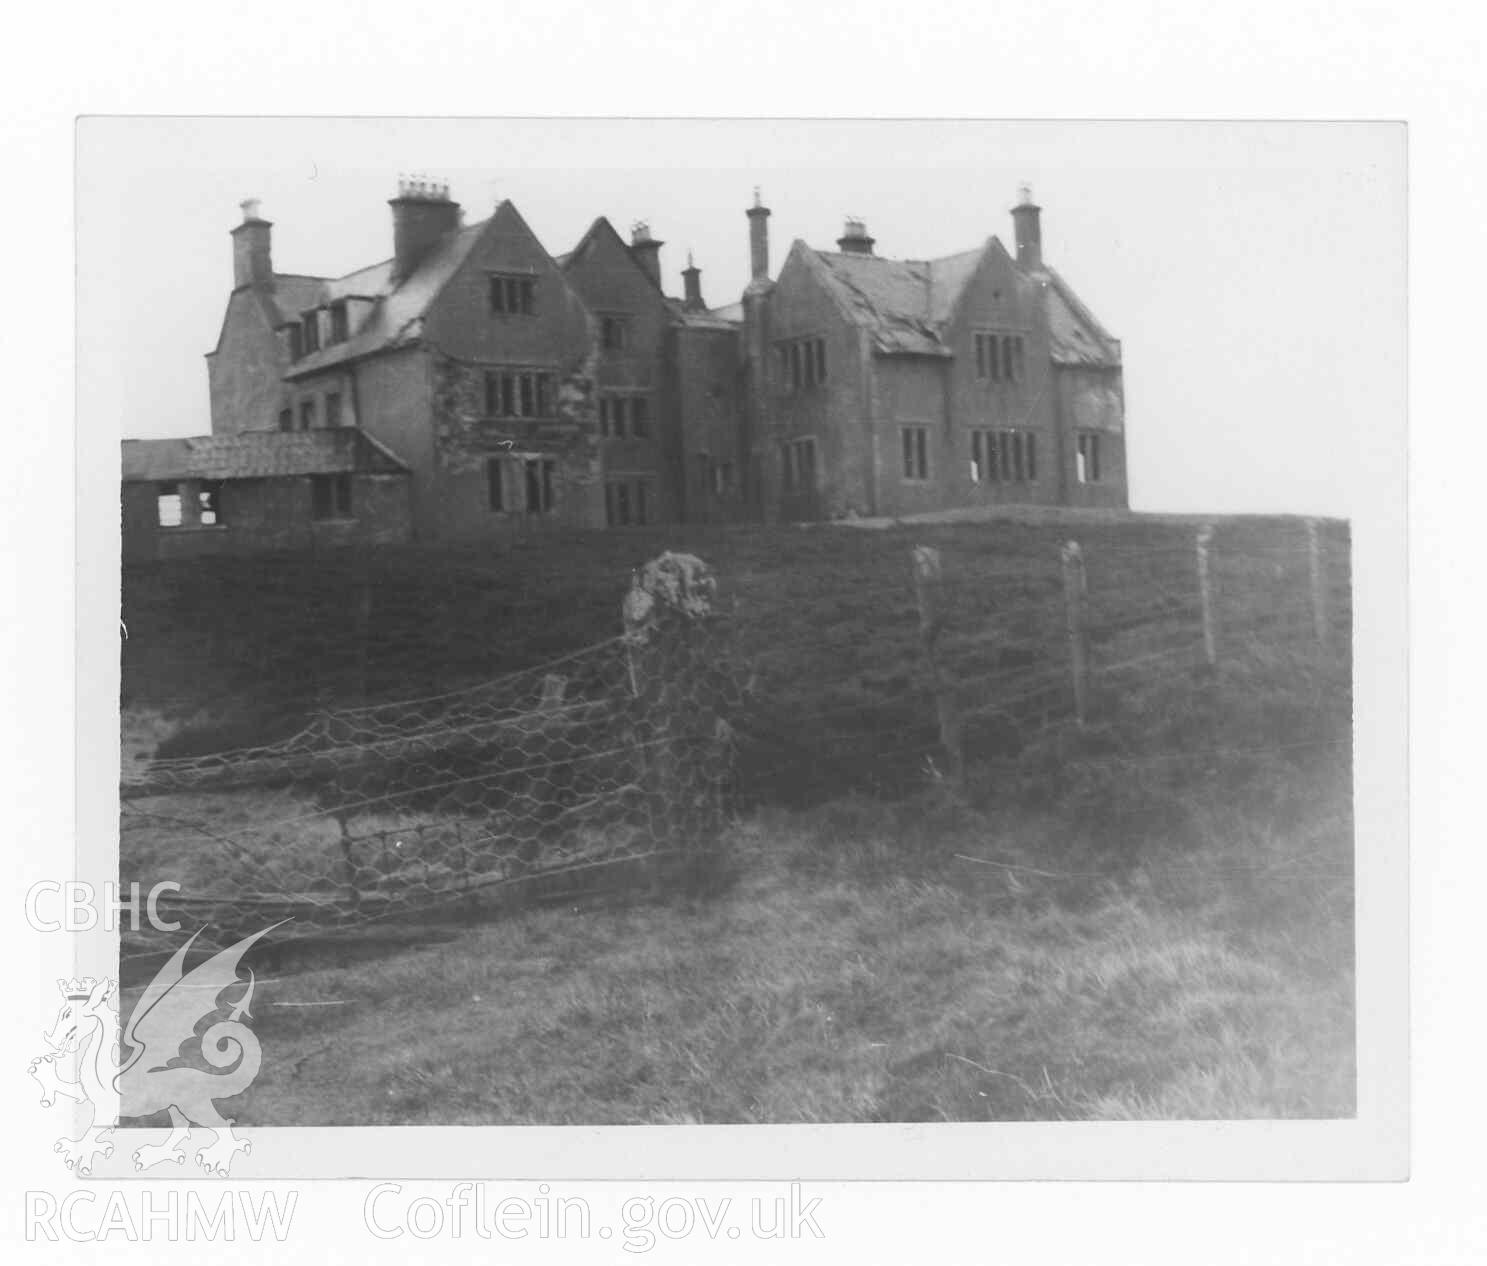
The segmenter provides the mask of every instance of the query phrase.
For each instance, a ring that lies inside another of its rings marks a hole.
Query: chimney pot
[[[260,199],[248,198],[239,203],[243,215],[242,222],[231,231],[233,242],[234,288],[251,285],[271,285],[273,278],[271,255],[271,224],[259,215]]]
[[[769,250],[767,220],[772,212],[762,204],[761,189],[755,185],[753,205],[746,212],[749,222],[751,270],[752,281],[767,280],[769,268]]]
[[[875,241],[868,233],[864,221],[856,217],[846,217],[843,232],[837,243],[841,252],[851,254],[872,255]]]
[[[684,285],[684,310],[691,311],[705,310],[700,287],[700,270],[696,267],[691,250],[689,248],[686,268],[682,273]]]
[[[648,221],[637,221],[632,226],[631,250],[638,263],[656,285],[661,288],[660,250],[664,243],[652,237]]]
[[[394,276],[399,282],[407,278],[445,235],[459,229],[461,222],[461,206],[449,198],[448,182],[436,182],[421,174],[399,176],[398,196],[389,202],[393,213],[394,239]]]
[[[1024,183],[1019,190],[1019,202],[1012,210],[1018,266],[1031,270],[1042,269],[1040,209],[1032,200],[1032,191],[1030,185]]]

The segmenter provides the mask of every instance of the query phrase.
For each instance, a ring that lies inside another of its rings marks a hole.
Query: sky
[[[232,282],[231,231],[251,196],[272,223],[275,270],[334,277],[391,255],[390,199],[403,172],[447,180],[468,221],[484,219],[500,198],[511,199],[551,254],[567,252],[600,214],[625,234],[642,219],[662,241],[666,290],[677,295],[690,250],[710,305],[736,301],[748,277],[747,208],[757,185],[771,211],[771,269],[776,274],[795,238],[832,250],[846,216],[864,219],[881,255],[922,260],[967,249],[994,235],[1012,246],[1011,207],[1026,182],[1042,207],[1044,254],[1124,346],[1131,505],[1139,510],[1195,512],[1290,512],[1357,517],[1395,476],[1402,490],[1405,425],[1405,152],[1402,126],[1352,123],[1131,123],[94,118],[78,124],[77,204],[80,398],[108,404],[80,412],[81,453],[93,436],[182,436],[210,431],[205,354],[214,345]]]

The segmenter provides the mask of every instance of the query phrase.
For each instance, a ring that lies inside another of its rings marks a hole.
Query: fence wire
[[[1032,736],[1075,713],[1068,590],[1057,547],[1046,535],[1031,548],[967,547],[948,536],[936,588],[932,658],[907,546],[865,545],[842,569],[723,566],[721,616],[670,627],[650,641],[621,636],[585,646],[575,633],[615,625],[616,574],[606,561],[573,554],[572,602],[541,596],[459,556],[435,568],[403,555],[333,555],[258,581],[245,596],[231,566],[154,568],[126,583],[125,717],[178,710],[166,742],[127,739],[121,795],[121,880],[181,885],[162,911],[221,940],[287,917],[297,935],[330,935],[489,914],[530,904],[699,885],[730,814],[760,803],[800,804],[851,791],[893,797],[947,766],[945,696],[951,696],[960,757],[991,766],[1012,761]],[[1258,529],[1236,524],[1211,533],[1206,595],[1193,533],[1086,539],[1081,627],[1089,679],[1112,699],[1155,674],[1189,672],[1254,647],[1350,655],[1351,568],[1345,527]],[[158,942],[144,929],[126,935],[126,955],[154,953]],[[222,699],[178,687],[196,679],[219,683]]]
[[[163,914],[210,926],[218,938],[288,918],[299,936],[429,916],[470,916],[536,902],[572,900],[601,887],[606,892],[696,881],[720,830],[733,763],[729,715],[737,711],[741,687],[731,666],[726,625],[714,620],[644,642],[622,638],[461,691],[320,712],[306,726],[276,742],[188,757],[155,759],[132,771],[121,786],[121,876],[147,889],[163,876],[180,884],[181,894],[162,898]],[[149,934],[139,930],[134,950],[148,949]]]

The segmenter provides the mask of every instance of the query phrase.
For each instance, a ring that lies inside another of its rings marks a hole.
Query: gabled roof
[[[850,321],[869,330],[876,351],[887,354],[950,356],[950,350],[941,340],[938,326],[933,317],[931,266],[927,261],[901,261],[870,255],[806,250],[818,265],[818,272]]]
[[[877,353],[947,357],[953,354],[943,337],[962,294],[988,252],[1005,250],[994,236],[978,248],[928,261],[896,260],[874,255],[820,251],[798,241],[792,251],[801,251],[849,321],[868,330]],[[1120,365],[1120,347],[1056,271],[1049,268],[1026,269],[1011,261],[1024,276],[1045,282],[1053,359],[1055,363],[1111,367]]]
[[[593,221],[580,240],[570,252],[554,258],[554,262],[566,273],[571,272],[575,265],[581,262],[589,247],[601,237],[609,238],[644,280],[661,298],[665,298],[663,288],[640,263],[630,245],[626,243],[605,216],[600,216]]]
[[[423,317],[446,283],[463,262],[487,224],[489,220],[461,227],[443,238],[420,262],[409,277],[395,283],[392,259],[337,278],[321,281],[313,299],[302,304],[302,310],[352,295],[375,300],[372,312],[349,339],[322,348],[295,362],[285,376],[292,380],[378,351],[389,350],[417,340],[421,333]],[[290,321],[296,318],[298,311],[287,314]]]
[[[1096,367],[1118,367],[1122,361],[1119,341],[1110,336],[1059,274],[1045,267],[1049,282],[1047,307],[1050,331],[1052,359],[1055,363]]]
[[[122,481],[127,483],[196,479],[210,480],[281,477],[359,472],[370,473],[404,473],[409,468],[387,449],[358,428],[340,427],[295,432],[249,431],[234,434],[165,439],[138,439],[122,441]]]

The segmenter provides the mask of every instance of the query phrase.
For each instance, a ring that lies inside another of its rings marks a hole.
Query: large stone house
[[[751,384],[752,454],[764,517],[791,519],[879,516],[1004,503],[1126,507],[1122,352],[1113,339],[1042,256],[1040,212],[1027,190],[1014,211],[1016,258],[994,236],[972,250],[933,260],[897,260],[879,256],[864,224],[849,220],[834,252],[794,242],[776,281],[768,279],[767,207],[750,208],[753,277],[741,305]]]
[[[850,222],[834,253],[794,242],[776,281],[769,278],[767,207],[748,208],[752,278],[739,303],[709,310],[690,257],[680,300],[664,293],[658,240],[640,223],[627,242],[601,217],[566,256],[551,257],[509,200],[481,223],[467,224],[445,185],[405,180],[392,202],[392,257],[336,279],[274,272],[270,225],[250,199],[233,234],[234,285],[209,366],[211,437],[125,443],[125,557],[294,546],[307,541],[473,541],[557,528],[605,530],[652,522],[816,519],[1011,502],[1124,506],[1126,500],[1120,348],[1042,258],[1038,209],[1027,196],[1015,210],[1016,259],[993,237],[974,250],[928,262],[880,258],[862,223]]]

